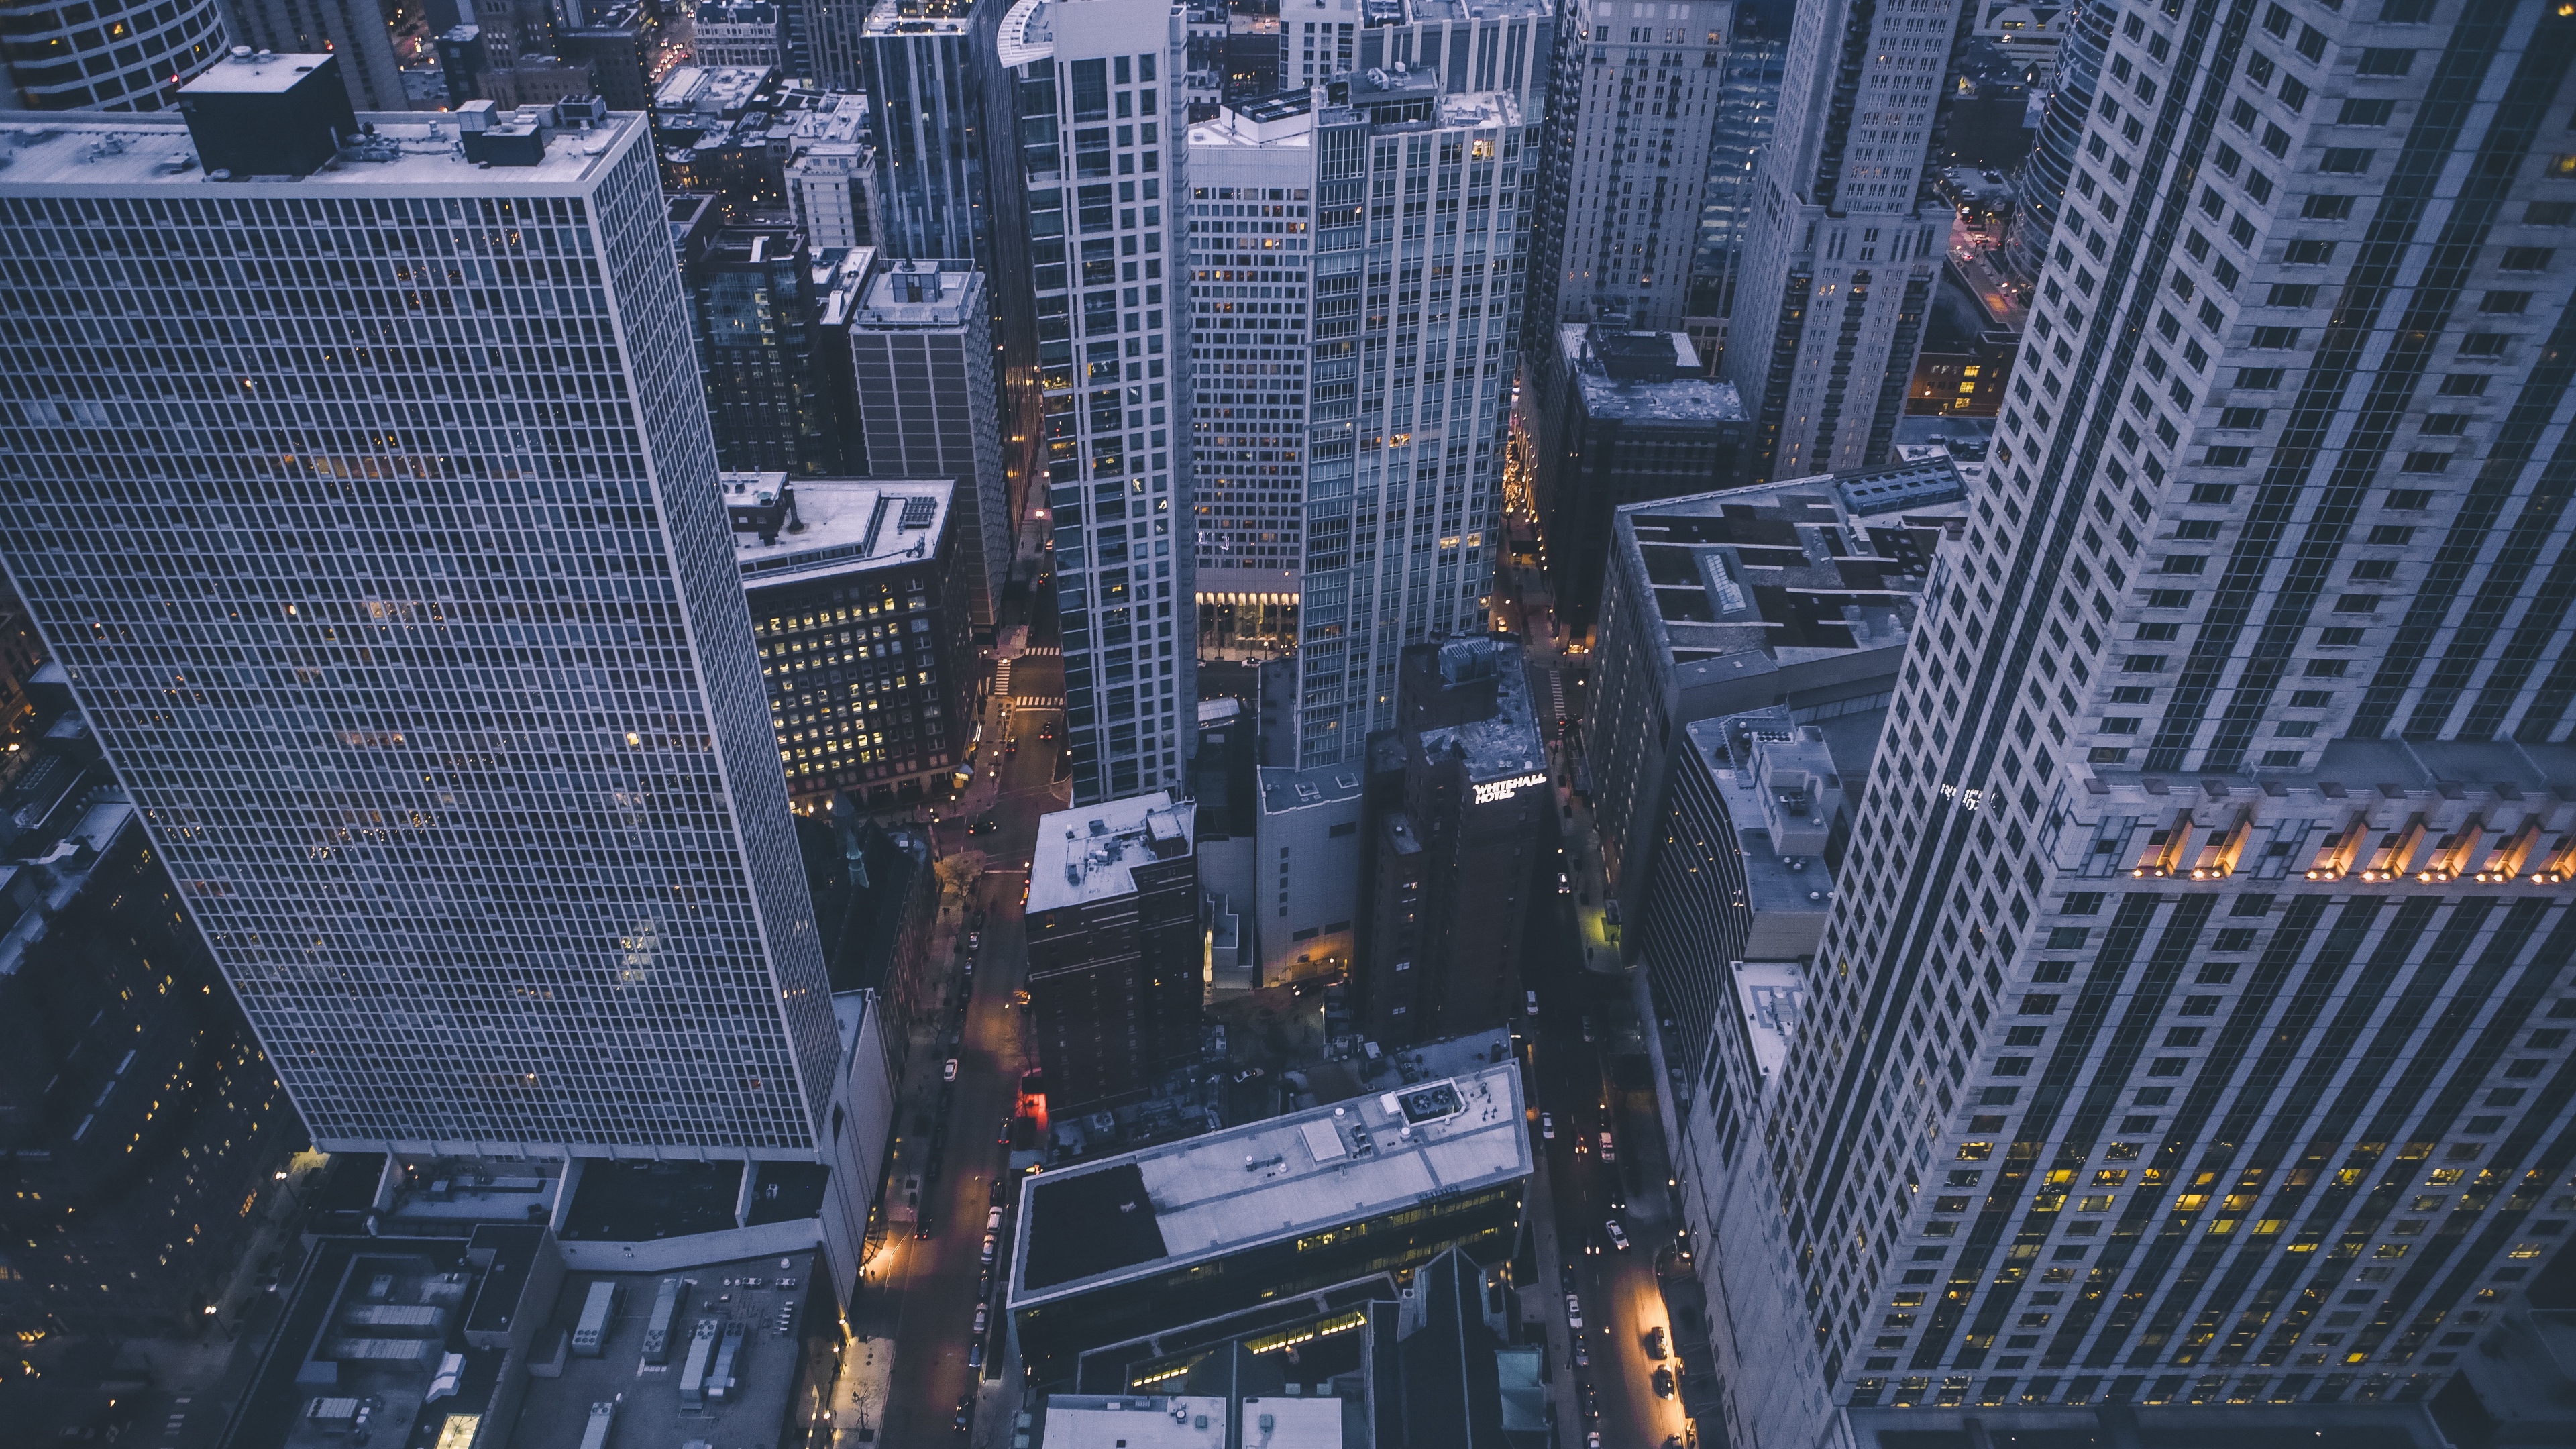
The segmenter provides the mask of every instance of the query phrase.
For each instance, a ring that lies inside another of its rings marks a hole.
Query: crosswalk
[[[1021,651],[1022,657],[1060,657],[1062,652],[1060,646],[1028,646]]]
[[[1014,698],[1012,704],[1015,709],[1062,708],[1065,702],[1062,696],[1037,696],[1033,695]]]
[[[1012,659],[1006,657],[997,662],[992,693],[1005,699],[1010,698],[1010,682],[1013,663]]]
[[[1554,719],[1561,725],[1567,717],[1567,713],[1563,680],[1561,673],[1555,669],[1551,668],[1546,671],[1551,695]]]

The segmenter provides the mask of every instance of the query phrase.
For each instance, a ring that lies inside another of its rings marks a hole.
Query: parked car
[[[971,1391],[960,1396],[952,1423],[953,1430],[959,1433],[965,1433],[970,1427],[974,1396]]]
[[[980,1252],[980,1262],[988,1267],[995,1262],[997,1242],[996,1234],[988,1232],[983,1237]]]
[[[1630,1250],[1631,1244],[1620,1223],[1614,1218],[1606,1221],[1605,1226],[1607,1237],[1618,1251],[1624,1252]]]
[[[985,1343],[980,1339],[975,1339],[970,1345],[967,1361],[970,1369],[980,1369],[984,1364],[986,1353]]]
[[[951,1057],[944,1062],[942,1070],[942,1077],[944,1082],[952,1083],[957,1080],[959,1069],[959,1062],[957,1058]]]
[[[1668,1356],[1666,1329],[1659,1325],[1650,1330],[1645,1339],[1646,1355],[1652,1360],[1661,1361]]]
[[[1568,872],[1560,871],[1558,877],[1560,894],[1572,894],[1572,888]]]
[[[989,1323],[990,1307],[989,1303],[979,1302],[976,1307],[973,1320],[972,1333],[980,1338],[986,1331]]]
[[[987,1231],[998,1232],[1001,1228],[1004,1216],[1004,1209],[996,1204],[990,1208],[988,1214]]]
[[[1573,1362],[1578,1367],[1588,1367],[1589,1362],[1588,1349],[1585,1340],[1579,1335],[1573,1338]]]
[[[1673,1398],[1675,1391],[1675,1378],[1669,1367],[1658,1367],[1652,1374],[1651,1383],[1656,1396],[1663,1399]]]
[[[980,930],[970,929],[967,939],[966,949],[970,955],[977,953],[980,949]]]
[[[1533,990],[1525,991],[1525,1006],[1526,1014],[1532,1017],[1538,1016],[1540,1011],[1537,993]]]
[[[1542,1134],[1543,1140],[1554,1140],[1555,1135],[1552,1113],[1542,1112],[1540,1116]]]
[[[1565,1302],[1569,1328],[1579,1329],[1583,1327],[1579,1298],[1577,1294],[1567,1293]]]
[[[930,1214],[924,1212],[917,1217],[915,1235],[916,1239],[929,1239],[934,1235],[933,1220]]]

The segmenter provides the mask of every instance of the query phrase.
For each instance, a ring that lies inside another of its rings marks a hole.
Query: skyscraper
[[[723,227],[689,259],[687,280],[693,292],[710,416],[721,464],[733,471],[782,470],[798,478],[844,473],[850,466],[845,450],[854,402],[833,383],[846,372],[821,350],[839,337],[823,328],[812,255],[801,232],[788,224]]]
[[[1776,127],[1745,208],[1752,221],[1735,284],[1721,374],[1738,387],[1754,426],[1746,476],[1753,481],[1875,466],[1888,458],[1953,217],[1934,192],[1930,159],[1938,145],[1948,58],[1968,18],[1946,0],[1899,6],[1827,0],[1798,8],[1788,45]]]
[[[1716,1334],[1738,1441],[1807,1442],[1846,1405],[2420,1400],[2440,1388],[2561,1247],[2570,1193],[2576,785],[2564,520],[2572,276],[2555,259],[2576,219],[2576,179],[2561,160],[2576,18],[2498,4],[2140,8],[2122,13],[2035,303],[2031,343],[1963,537],[1942,550],[1855,823],[1797,1029],[1769,1082],[1738,1071],[1751,1129],[1682,1163],[1711,1244],[1712,1303],[1765,1358],[1745,1374]],[[1722,1018],[1715,1057],[1749,1050]]]
[[[190,0],[172,7],[146,0],[101,4],[77,0],[34,0],[10,6],[7,27],[0,30],[0,100],[10,109],[159,110],[169,105],[180,84],[216,62],[229,43],[218,0]]]
[[[1186,47],[1182,16],[1160,0],[1021,0],[1002,22],[998,54],[1017,84],[1037,332],[1067,700],[1067,750],[1077,805],[1178,785],[1195,739],[1196,674],[1188,388],[1186,298],[1177,294],[1186,258],[1177,208],[1186,194],[1185,99],[1179,87]]]
[[[1731,6],[1718,0],[1686,0],[1650,7],[1597,3],[1566,15],[1546,114],[1548,179],[1541,191],[1539,252],[1553,267],[1538,280],[1546,310],[1540,323],[1618,318],[1642,330],[1679,331],[1685,314],[1721,88]]]
[[[2044,265],[2056,219],[2063,210],[2117,14],[2117,6],[2105,3],[2084,5],[2065,27],[2064,42],[2056,59],[2053,83],[2031,151],[2014,177],[2014,206],[2006,228],[2003,259],[2017,274],[2034,279]]]
[[[387,12],[376,0],[231,0],[235,43],[282,53],[328,51],[337,56],[353,109],[363,112],[390,112],[410,110]]]
[[[1195,809],[1160,792],[1044,816],[1037,823],[1027,903],[1030,1007],[1051,1110],[1068,1116],[1137,1099],[1154,1090],[1163,1074],[1198,1057],[1206,948],[1201,919]]]
[[[1732,29],[1722,59],[1687,311],[1691,338],[1714,373],[1719,366],[1745,242],[1749,233],[1757,163],[1769,147],[1777,122],[1785,61],[1796,8],[1790,0],[1738,0],[1730,18]]]
[[[570,104],[538,125],[477,112],[357,134],[330,55],[227,62],[189,89],[189,116],[96,117],[13,131],[13,163],[0,177],[0,252],[23,281],[0,302],[0,363],[21,403],[0,471],[0,554],[319,1147],[568,1156],[640,1149],[812,1159],[838,1048],[691,349],[683,293],[643,118]]]

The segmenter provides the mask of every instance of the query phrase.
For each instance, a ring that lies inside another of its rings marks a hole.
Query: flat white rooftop
[[[1228,1400],[1222,1397],[1053,1395],[1046,1403],[1042,1449],[1225,1449]]]
[[[1019,1223],[1010,1303],[1015,1310],[1216,1258],[1295,1235],[1375,1217],[1436,1196],[1481,1190],[1525,1178],[1533,1168],[1519,1066],[1508,1059],[1456,1077],[1427,1081],[1032,1177]]]
[[[555,132],[536,166],[480,166],[464,157],[455,119],[422,119],[421,113],[361,114],[357,119],[374,125],[382,159],[335,161],[306,177],[277,181],[209,181],[184,121],[177,113],[0,112],[0,154],[10,162],[0,173],[0,193],[53,194],[129,188],[220,197],[324,194],[384,190],[420,194],[500,196],[522,191],[571,192],[594,180],[645,128],[645,118],[634,113],[612,114],[594,129]]]
[[[1188,854],[1195,846],[1195,809],[1187,804],[1175,805],[1168,792],[1159,791],[1041,817],[1031,857],[1030,892],[1024,911],[1029,914],[1115,898],[1135,891],[1134,868],[1137,864]],[[1176,839],[1178,848],[1170,854],[1158,854],[1157,839],[1167,851]]]
[[[793,519],[803,525],[801,531],[780,530],[774,543],[764,543],[756,533],[735,533],[738,568],[747,583],[760,586],[854,573],[922,561],[935,553],[954,493],[955,483],[942,480],[903,481],[799,480],[792,483]],[[718,481],[728,504],[747,504],[767,474],[725,473]]]

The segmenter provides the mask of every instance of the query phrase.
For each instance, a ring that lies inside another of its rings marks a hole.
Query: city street
[[[974,1443],[1008,1442],[998,1429],[1017,1375],[992,1378],[968,1365],[979,1288],[999,1322],[999,1284],[1007,1275],[1007,1261],[997,1261],[988,1281],[980,1258],[996,1175],[1006,1170],[1000,1127],[1016,1112],[1024,1057],[1023,1010],[1013,996],[1024,984],[1026,957],[1022,901],[1026,861],[1040,816],[1065,807],[1064,786],[1055,779],[1062,741],[1062,710],[1054,705],[1014,708],[998,691],[986,710],[987,739],[978,768],[1000,774],[996,787],[979,783],[958,807],[944,807],[933,829],[941,857],[979,851],[987,868],[969,890],[946,962],[951,1006],[963,1002],[962,1027],[953,1013],[930,1044],[916,1047],[899,1100],[889,1207],[915,1193],[930,1236],[917,1237],[914,1222],[897,1221],[870,1267],[851,1325],[858,1335],[893,1339],[890,1391],[876,1443],[907,1445],[963,1441],[950,1428],[963,1396],[980,1398]],[[1040,593],[1033,642],[1010,661],[1010,697],[1061,700],[1061,660],[1053,652],[1053,600]],[[985,914],[971,977],[961,966],[975,912]],[[987,1329],[986,1348],[1000,1347],[1008,1336]],[[950,1057],[958,1062],[954,1082],[943,1080]]]

